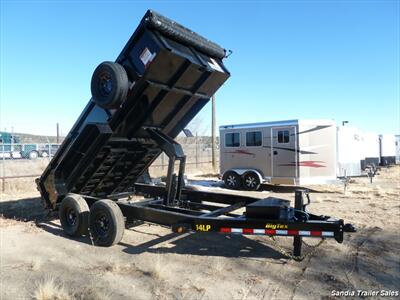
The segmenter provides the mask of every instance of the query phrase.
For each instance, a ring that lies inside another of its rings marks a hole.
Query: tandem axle
[[[89,228],[95,244],[102,246],[111,246],[119,242],[122,238],[123,231],[126,226],[148,222],[170,227],[173,232],[180,234],[189,232],[208,233],[215,232],[226,234],[280,236],[293,237],[293,258],[299,258],[302,253],[302,238],[305,237],[326,239],[331,238],[342,244],[344,232],[354,232],[355,228],[350,224],[344,224],[343,220],[334,219],[327,216],[318,216],[307,212],[305,207],[309,204],[309,196],[306,191],[300,190],[295,191],[295,208],[288,207],[285,200],[270,197],[262,200],[244,196],[182,189],[182,199],[175,206],[165,205],[161,196],[165,191],[165,187],[145,184],[135,184],[135,193],[121,194],[121,198],[115,197],[105,200],[73,194],[67,195],[66,199],[81,199],[77,202],[84,201],[82,212],[76,214],[74,223],[70,224],[66,221],[67,217],[65,206],[61,203],[60,208],[60,219],[66,232],[72,235],[78,235],[85,234]],[[267,214],[276,214],[277,218],[273,219],[263,218],[259,216],[254,217],[251,206],[264,209]],[[136,201],[128,200],[134,195],[145,195],[152,198]],[[76,232],[70,232],[70,226],[76,226]],[[89,221],[85,223],[84,219],[88,217]],[[273,207],[267,203],[272,201]],[[100,207],[95,203],[103,203]],[[307,203],[304,203],[304,199],[308,199]],[[281,212],[288,210],[286,214]]]

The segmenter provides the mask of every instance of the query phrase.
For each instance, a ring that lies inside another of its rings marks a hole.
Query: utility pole
[[[60,143],[59,140],[59,123],[56,123],[56,143],[59,144]]]
[[[215,95],[213,95],[212,98],[212,125],[211,123],[212,131],[212,165],[214,172],[216,169],[216,127],[216,123],[215,104]]]

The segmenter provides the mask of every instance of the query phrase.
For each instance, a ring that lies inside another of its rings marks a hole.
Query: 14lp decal
[[[196,224],[196,231],[202,231],[207,232],[211,229],[211,225],[201,224]]]

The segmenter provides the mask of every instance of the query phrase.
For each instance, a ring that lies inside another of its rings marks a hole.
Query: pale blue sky
[[[1,0],[1,62],[0,66],[1,86],[0,128],[21,132],[55,135],[55,123],[59,122],[65,135],[90,97],[90,79],[93,71],[100,62],[116,58],[148,8],[152,8],[234,52],[225,62],[233,77],[217,92],[217,115],[218,125],[233,123],[269,121],[302,118],[335,119],[338,123],[345,119],[364,130],[393,133],[400,133],[399,66],[399,1],[154,1],[7,1]],[[209,105],[199,116],[209,129],[210,111]]]

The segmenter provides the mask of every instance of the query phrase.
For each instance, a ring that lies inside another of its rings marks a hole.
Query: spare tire
[[[126,98],[128,93],[129,87],[129,82],[127,74],[123,66],[117,63],[111,62],[103,62],[96,68],[92,76],[91,83],[91,89],[92,97],[95,103],[101,107],[107,109],[118,108],[121,104]]]

